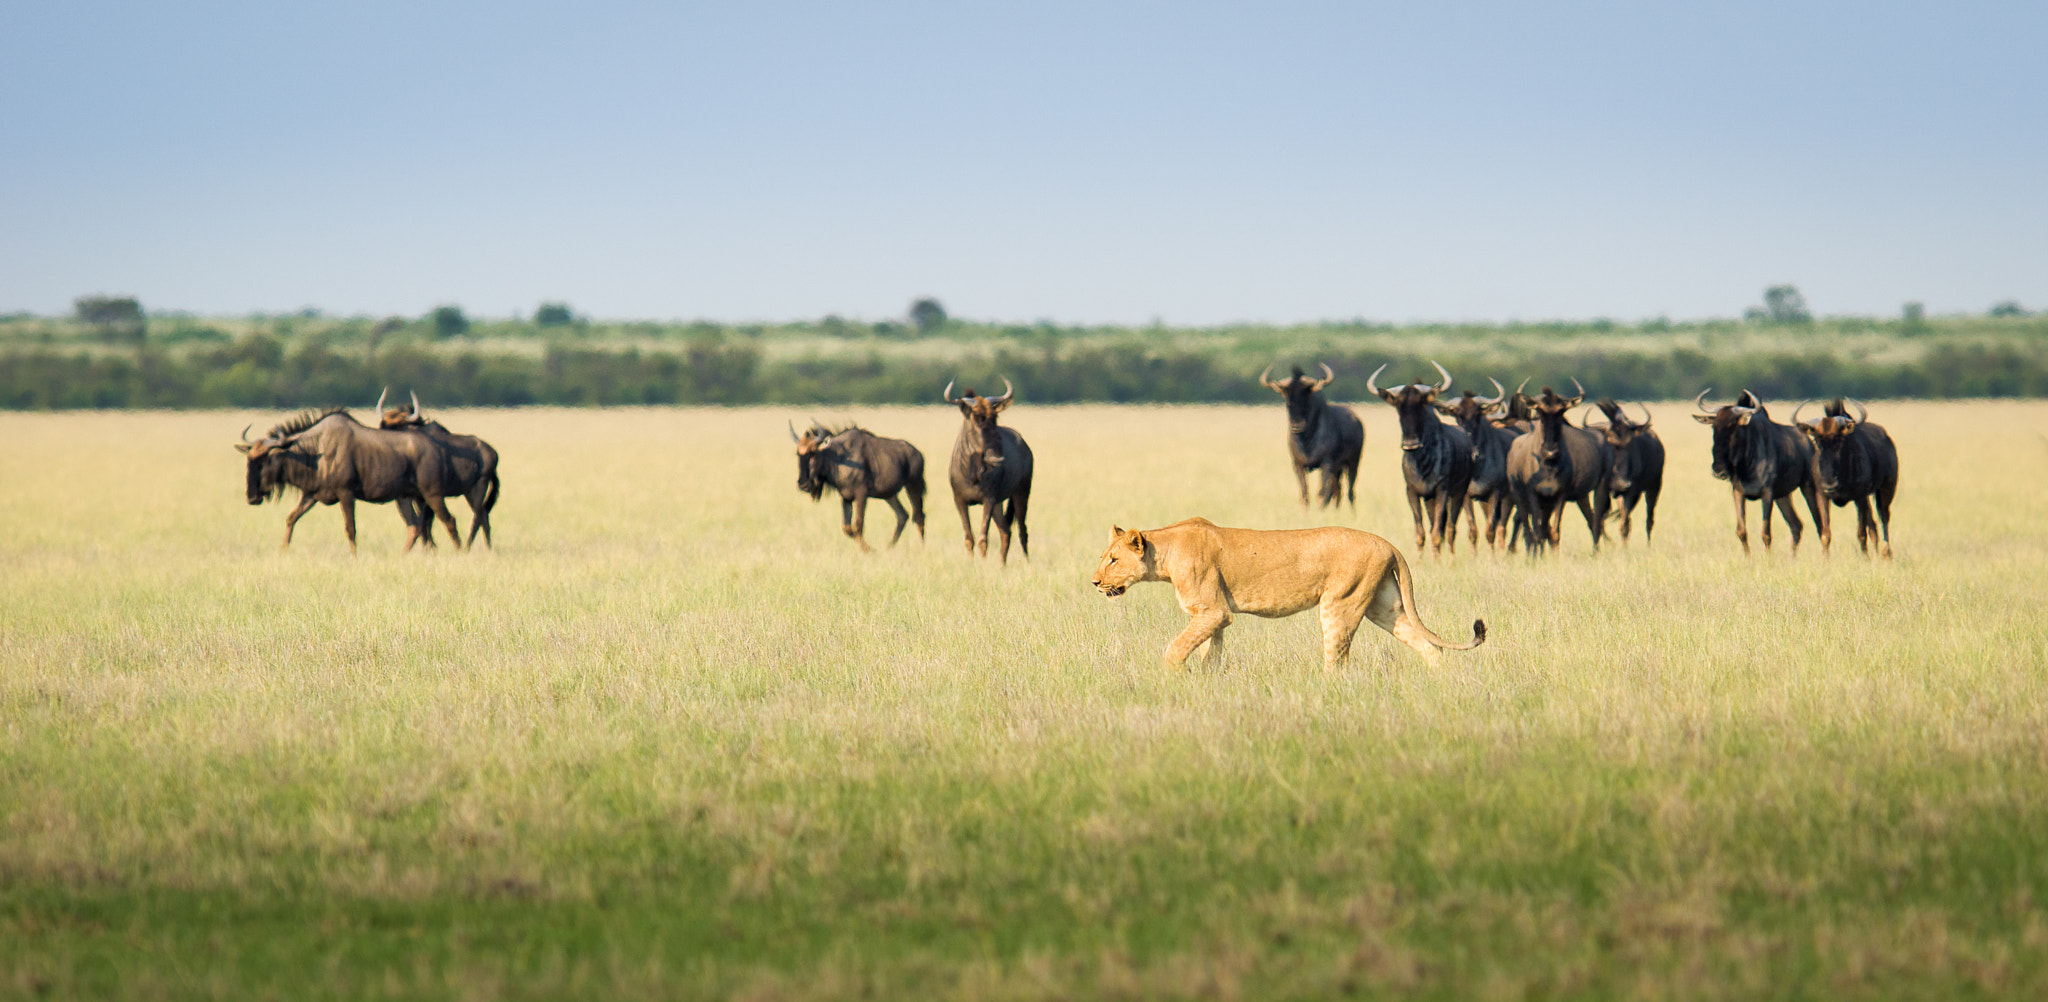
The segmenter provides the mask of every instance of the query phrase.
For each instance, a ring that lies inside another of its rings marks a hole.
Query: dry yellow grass
[[[1192,515],[1258,528],[1318,523],[1295,507],[1278,408],[1031,408],[1006,416],[1038,453],[1031,560],[967,559],[943,474],[958,415],[941,407],[837,411],[927,452],[931,539],[864,557],[837,532],[837,507],[798,494],[781,410],[477,411],[441,415],[505,455],[497,552],[402,555],[395,512],[361,509],[362,556],[349,558],[332,508],[308,514],[289,553],[276,552],[285,507],[244,505],[235,431],[280,414],[0,414],[0,992],[70,996],[326,995],[1199,996],[1439,995],[2037,995],[2048,983],[2043,850],[2048,848],[2048,630],[2038,615],[2048,551],[2035,495],[2048,484],[2048,405],[1872,403],[1903,452],[1892,563],[1864,561],[1839,510],[1835,550],[1739,554],[1726,487],[1706,475],[1706,435],[1677,404],[1655,408],[1672,460],[1655,544],[1590,554],[1575,513],[1558,557],[1416,559],[1388,407],[1371,405],[1358,509],[1329,518],[1386,535],[1414,560],[1424,619],[1453,635],[1485,617],[1489,644],[1432,669],[1369,630],[1344,673],[1322,672],[1314,617],[1240,621],[1224,671],[1172,675],[1156,659],[1183,619],[1165,586],[1142,586],[1112,607],[1086,586],[1110,524],[1154,526]]]

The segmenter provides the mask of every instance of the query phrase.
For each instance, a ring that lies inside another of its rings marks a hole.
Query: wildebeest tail
[[[1440,648],[1448,650],[1471,650],[1483,644],[1486,638],[1486,629],[1483,619],[1475,619],[1473,626],[1474,637],[1472,641],[1461,644],[1451,642],[1437,634],[1422,621],[1415,600],[1412,584],[1412,576],[1408,562],[1398,549],[1393,549],[1397,570],[1398,584],[1403,606],[1402,615],[1432,643]]]
[[[493,470],[488,483],[488,488],[482,503],[482,510],[488,512],[493,509],[499,498],[500,490],[500,482],[498,474]]]

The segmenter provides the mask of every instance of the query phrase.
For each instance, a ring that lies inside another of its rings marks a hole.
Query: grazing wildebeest
[[[1497,381],[1493,381],[1498,394],[1492,399],[1481,397],[1469,389],[1454,403],[1435,403],[1439,411],[1455,420],[1470,442],[1471,474],[1466,493],[1466,509],[1473,549],[1477,549],[1480,520],[1472,510],[1475,503],[1486,515],[1486,539],[1490,549],[1508,541],[1509,517],[1513,510],[1513,497],[1507,486],[1506,459],[1509,448],[1520,433],[1491,419],[1507,394]]]
[[[1767,549],[1772,543],[1772,505],[1776,505],[1791,528],[1794,554],[1804,529],[1792,506],[1793,492],[1803,492],[1826,554],[1831,540],[1827,509],[1819,499],[1815,480],[1813,447],[1803,434],[1791,427],[1772,422],[1761,400],[1745,388],[1735,402],[1710,411],[1703,402],[1711,387],[1696,397],[1696,407],[1704,413],[1693,414],[1695,420],[1712,427],[1712,474],[1729,482],[1737,509],[1736,532],[1746,554],[1750,551],[1746,523],[1746,500],[1761,501],[1762,540]]]
[[[985,557],[991,520],[1000,532],[1000,559],[1006,564],[1013,522],[1022,553],[1029,558],[1026,518],[1033,473],[1033,454],[1020,433],[998,424],[998,415],[1014,400],[1014,389],[1006,378],[1006,393],[997,399],[978,396],[968,387],[960,398],[951,397],[952,381],[942,392],[943,401],[958,406],[964,417],[950,462],[951,487],[970,554],[976,554],[976,535],[967,510],[973,504],[983,504],[983,515],[978,554]]]
[[[1298,366],[1287,381],[1269,381],[1270,365],[1259,377],[1261,384],[1283,396],[1288,416],[1289,448],[1303,509],[1307,509],[1309,500],[1307,473],[1312,470],[1322,471],[1318,494],[1322,508],[1339,502],[1340,480],[1349,488],[1348,496],[1355,511],[1355,483],[1365,438],[1364,425],[1349,407],[1326,402],[1320,393],[1335,377],[1331,369],[1323,363],[1324,379],[1308,378]]]
[[[1644,503],[1646,546],[1653,533],[1656,506],[1660,495],[1666,453],[1661,441],[1651,428],[1652,418],[1646,407],[1638,403],[1646,419],[1638,424],[1627,417],[1619,404],[1609,398],[1602,398],[1595,404],[1609,419],[1604,427],[1588,424],[1587,428],[1600,430],[1615,455],[1609,490],[1618,499],[1622,541],[1626,546],[1631,533],[1633,512],[1639,502]]]
[[[1584,389],[1574,380],[1579,395],[1564,399],[1547,386],[1533,404],[1535,429],[1513,441],[1507,461],[1509,484],[1515,496],[1524,539],[1532,557],[1560,542],[1563,506],[1576,501],[1587,521],[1594,549],[1597,554],[1609,503],[1609,482],[1613,460],[1612,452],[1602,435],[1569,425],[1565,415],[1583,400]]]
[[[1472,473],[1471,444],[1462,428],[1442,422],[1431,406],[1437,395],[1449,389],[1452,379],[1442,366],[1432,361],[1442,378],[1441,384],[1413,383],[1389,390],[1379,390],[1375,377],[1387,367],[1384,363],[1368,380],[1367,389],[1396,408],[1402,434],[1403,468],[1407,496],[1415,526],[1419,552],[1427,536],[1433,554],[1440,555],[1446,537],[1455,553],[1455,528]],[[1428,511],[1425,525],[1425,499]]]
[[[796,445],[798,464],[797,488],[818,501],[827,488],[836,489],[842,500],[842,531],[857,542],[864,553],[871,550],[864,537],[866,507],[870,498],[879,498],[888,504],[897,518],[889,546],[897,544],[907,524],[914,520],[922,541],[925,537],[925,516],[923,502],[926,489],[923,454],[907,441],[877,436],[856,425],[837,431],[815,424],[800,437],[791,422],[789,432]],[[912,504],[909,513],[897,499],[898,493],[907,493]]]
[[[1889,542],[1889,509],[1898,484],[1898,460],[1896,448],[1883,427],[1868,422],[1866,409],[1855,403],[1857,417],[1849,418],[1842,397],[1828,404],[1823,417],[1817,424],[1798,421],[1799,407],[1794,410],[1791,421],[1813,443],[1818,491],[1837,507],[1854,503],[1858,517],[1857,540],[1865,556],[1882,533],[1881,554],[1888,559],[1893,556]],[[1877,519],[1873,521],[1871,506],[1874,497]]]
[[[276,426],[259,441],[246,440],[247,428],[236,448],[247,455],[247,501],[253,506],[281,493],[288,486],[302,490],[301,501],[288,516],[283,546],[289,546],[296,521],[315,503],[340,504],[351,553],[356,549],[354,505],[357,500],[383,504],[404,498],[422,501],[447,530],[455,545],[461,546],[456,526],[444,503],[442,486],[446,481],[446,452],[428,436],[414,431],[388,431],[361,426],[343,408],[305,412]],[[405,545],[409,551],[420,533],[414,526]]]
[[[499,498],[498,453],[487,442],[475,436],[453,433],[437,421],[429,421],[422,416],[416,393],[411,394],[412,410],[382,408],[384,395],[380,393],[378,408],[381,429],[390,430],[410,430],[425,434],[442,447],[448,458],[444,466],[443,496],[463,496],[474,514],[467,544],[472,548],[480,530],[488,547],[493,547],[490,514]],[[428,545],[433,545],[433,522],[421,514],[409,499],[401,499],[396,503],[409,526],[415,524]]]

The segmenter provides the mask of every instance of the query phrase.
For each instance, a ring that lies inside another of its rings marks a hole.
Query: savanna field
[[[1742,556],[1726,486],[1708,475],[1708,435],[1680,403],[1652,407],[1671,457],[1655,540],[1591,551],[1576,508],[1553,558],[1418,555],[1401,486],[1392,409],[1371,403],[1356,514],[1299,511],[1278,407],[1047,407],[1023,400],[1003,417],[1037,452],[1030,560],[965,557],[944,473],[959,414],[939,406],[816,412],[914,441],[927,455],[929,538],[863,556],[838,530],[838,504],[800,495],[785,420],[811,415],[782,409],[454,410],[434,415],[502,452],[495,551],[407,553],[391,506],[359,506],[361,555],[349,557],[335,508],[315,508],[279,553],[286,503],[248,507],[236,432],[286,417],[273,412],[0,414],[0,998],[184,998],[2041,998],[2048,990],[2048,550],[2037,499],[2048,486],[2048,403],[1870,403],[1902,453],[1891,563],[1856,553],[1853,509],[1835,509],[1833,555],[1812,534]],[[1423,620],[1456,641],[1484,617],[1489,643],[1431,666],[1368,625],[1346,670],[1324,672],[1316,617],[1238,620],[1221,670],[1167,671],[1158,653],[1185,621],[1167,584],[1142,584],[1113,605],[1087,585],[1111,525],[1154,527],[1194,515],[1249,528],[1344,523],[1388,536],[1410,557]],[[873,503],[867,533],[880,548],[894,519]]]

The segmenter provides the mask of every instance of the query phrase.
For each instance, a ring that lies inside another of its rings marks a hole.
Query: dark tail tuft
[[[1481,643],[1485,640],[1487,635],[1486,626],[1483,619],[1475,619],[1473,626],[1474,637],[1473,642],[1475,645]]]

